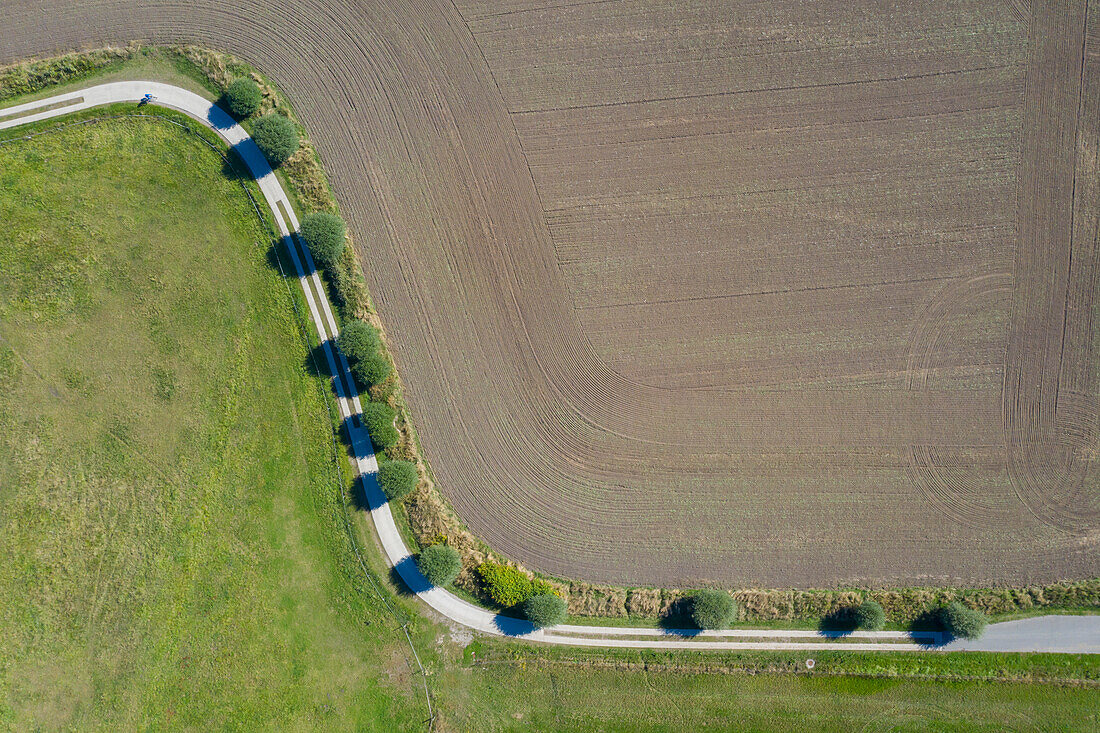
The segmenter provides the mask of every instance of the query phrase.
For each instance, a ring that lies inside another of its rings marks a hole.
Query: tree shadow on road
[[[223,130],[233,127],[237,122],[233,115],[227,111],[229,108],[227,97],[223,93],[207,111],[206,121],[214,128]]]
[[[930,647],[942,646],[954,638],[945,630],[940,609],[936,608],[924,611],[911,621],[908,628],[912,641],[923,646]],[[936,636],[928,635],[928,632],[938,632]],[[915,631],[918,635],[913,637]]]
[[[239,145],[232,145],[223,157],[222,173],[227,179],[236,181],[249,180],[254,180],[254,177],[248,167],[239,149]]]
[[[433,587],[423,576],[420,572],[413,557],[408,555],[390,569],[390,578],[400,595],[408,597],[428,590]]]
[[[535,630],[534,625],[520,616],[521,612],[516,609],[509,609],[509,611],[498,613],[494,616],[493,621],[494,625],[500,633],[512,637],[519,637],[530,633]]]
[[[362,474],[356,477],[351,492],[351,499],[353,508],[359,511],[370,512],[372,508],[367,492],[371,490],[376,496],[382,495],[381,490],[377,484],[377,475],[372,475]]]

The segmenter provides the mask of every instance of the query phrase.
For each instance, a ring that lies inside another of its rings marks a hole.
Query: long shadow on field
[[[856,630],[857,625],[853,607],[844,606],[834,609],[823,616],[819,624],[818,632],[823,636],[831,638],[837,638],[849,635]]]
[[[667,612],[659,618],[659,627],[667,634],[685,637],[699,636],[703,632],[695,624],[691,616],[691,600],[688,596],[676,600],[671,603]]]
[[[269,266],[274,270],[288,276],[292,269],[289,257],[286,252],[284,243],[284,239],[280,237],[273,240],[266,252],[266,259]]]
[[[369,512],[371,509],[363,484],[363,480],[355,480],[350,495],[351,502],[353,509],[360,511]]]
[[[331,379],[334,377],[330,368],[323,344],[318,344],[310,349],[304,360],[304,365],[307,371],[311,376]]]

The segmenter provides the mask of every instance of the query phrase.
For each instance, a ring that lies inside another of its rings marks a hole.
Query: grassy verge
[[[7,225],[0,246],[0,494],[0,596],[0,719],[16,728],[53,727],[357,727],[386,719],[409,726],[423,714],[406,680],[388,681],[394,670],[380,648],[402,659],[396,632],[362,586],[351,545],[337,520],[345,508],[320,381],[309,373],[292,295],[269,260],[272,239],[238,182],[224,175],[221,158],[196,137],[162,121],[116,120],[73,126],[0,147],[0,214]]]
[[[810,674],[805,665],[808,656],[815,660],[813,676],[854,676],[947,681],[970,681],[1068,684],[1095,688],[1100,686],[1100,659],[1095,655],[991,653],[981,652],[951,653],[901,652],[890,653],[816,650],[812,652],[710,651],[614,649],[595,650],[584,648],[517,645],[493,639],[477,641],[464,659],[465,663],[486,666],[509,664],[521,666],[546,665],[556,668],[635,670],[749,675],[766,674]]]
[[[113,47],[17,64],[0,70],[0,107],[27,102],[90,85],[137,78],[154,81],[165,81],[206,96],[217,95],[219,91],[204,74],[184,57],[169,49],[146,46],[132,45],[124,47]]]
[[[912,731],[1094,730],[1099,723],[1096,690],[1032,685],[932,682],[913,680],[853,678],[761,674],[736,678],[681,672],[654,674],[643,667],[634,672],[593,668],[579,669],[552,665],[498,666],[487,664],[474,670],[467,685],[467,705],[453,705],[449,699],[441,703],[442,712],[457,730],[669,731],[673,730],[836,731],[871,730]],[[454,671],[440,681],[446,685],[459,676]]]
[[[582,624],[592,626],[659,628],[665,623],[663,619],[651,616],[570,616],[566,623]],[[731,629],[817,630],[822,628],[822,620],[817,618],[803,619],[740,619],[728,624]],[[990,623],[1009,621],[1048,615],[1055,613],[1062,615],[1100,615],[1100,610],[1094,607],[1060,607],[1056,609],[1046,608],[1002,614],[993,614],[988,617]],[[913,629],[912,623],[890,621],[883,626],[883,630],[898,631],[909,631]]]

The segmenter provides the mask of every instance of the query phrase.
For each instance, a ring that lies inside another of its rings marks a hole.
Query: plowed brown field
[[[0,5],[0,61],[129,39],[193,43],[232,51],[264,69],[290,96],[314,137],[363,253],[369,285],[390,332],[425,449],[444,491],[470,526],[496,548],[541,571],[601,581],[682,586],[703,581],[776,586],[846,583],[1014,583],[1096,575],[1100,569],[1100,169],[1100,0],[906,2],[458,0],[323,1],[11,0]]]

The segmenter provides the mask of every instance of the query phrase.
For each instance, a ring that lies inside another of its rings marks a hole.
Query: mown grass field
[[[165,123],[129,120],[74,127],[0,147],[0,449],[0,693],[0,729],[178,729],[423,730],[426,711],[401,632],[359,567],[343,525],[344,492],[332,456],[330,420],[293,307],[298,292],[287,289],[269,258],[270,236],[216,155],[195,138]],[[1029,657],[851,655],[819,665],[841,674],[898,674],[899,680],[792,676],[792,659],[775,655],[621,654],[535,647],[495,641],[468,650],[426,619],[412,617],[413,638],[427,667],[439,730],[676,730],[706,726],[713,729],[884,729],[1096,729],[1100,695],[1094,687],[918,681],[911,676],[989,676],[999,667],[1028,680]],[[1095,679],[1094,665],[1066,656],[1035,662],[1052,677]],[[372,538],[362,534],[362,550],[373,572],[385,575]],[[708,659],[720,673],[700,674]],[[409,607],[384,589],[388,601]]]
[[[225,177],[219,157],[196,138],[164,123],[129,120],[74,127],[0,147],[0,384],[0,688],[0,727],[136,729],[152,724],[178,728],[355,728],[388,719],[401,726],[423,716],[413,700],[399,702],[410,688],[403,680],[391,689],[386,678],[408,674],[382,613],[368,602],[341,521],[341,495],[324,398],[306,364],[307,352],[286,286],[268,261],[271,239],[237,181]]]
[[[1096,714],[1097,695],[1080,690],[1029,685],[991,685],[882,679],[793,676],[724,676],[636,671],[584,670],[550,667],[499,669],[490,666],[466,676],[464,694],[456,703],[442,702],[444,713],[453,714],[459,730],[665,731],[670,730],[785,731],[976,731],[1095,730],[1100,721]],[[453,673],[440,682],[449,682],[458,676]]]

